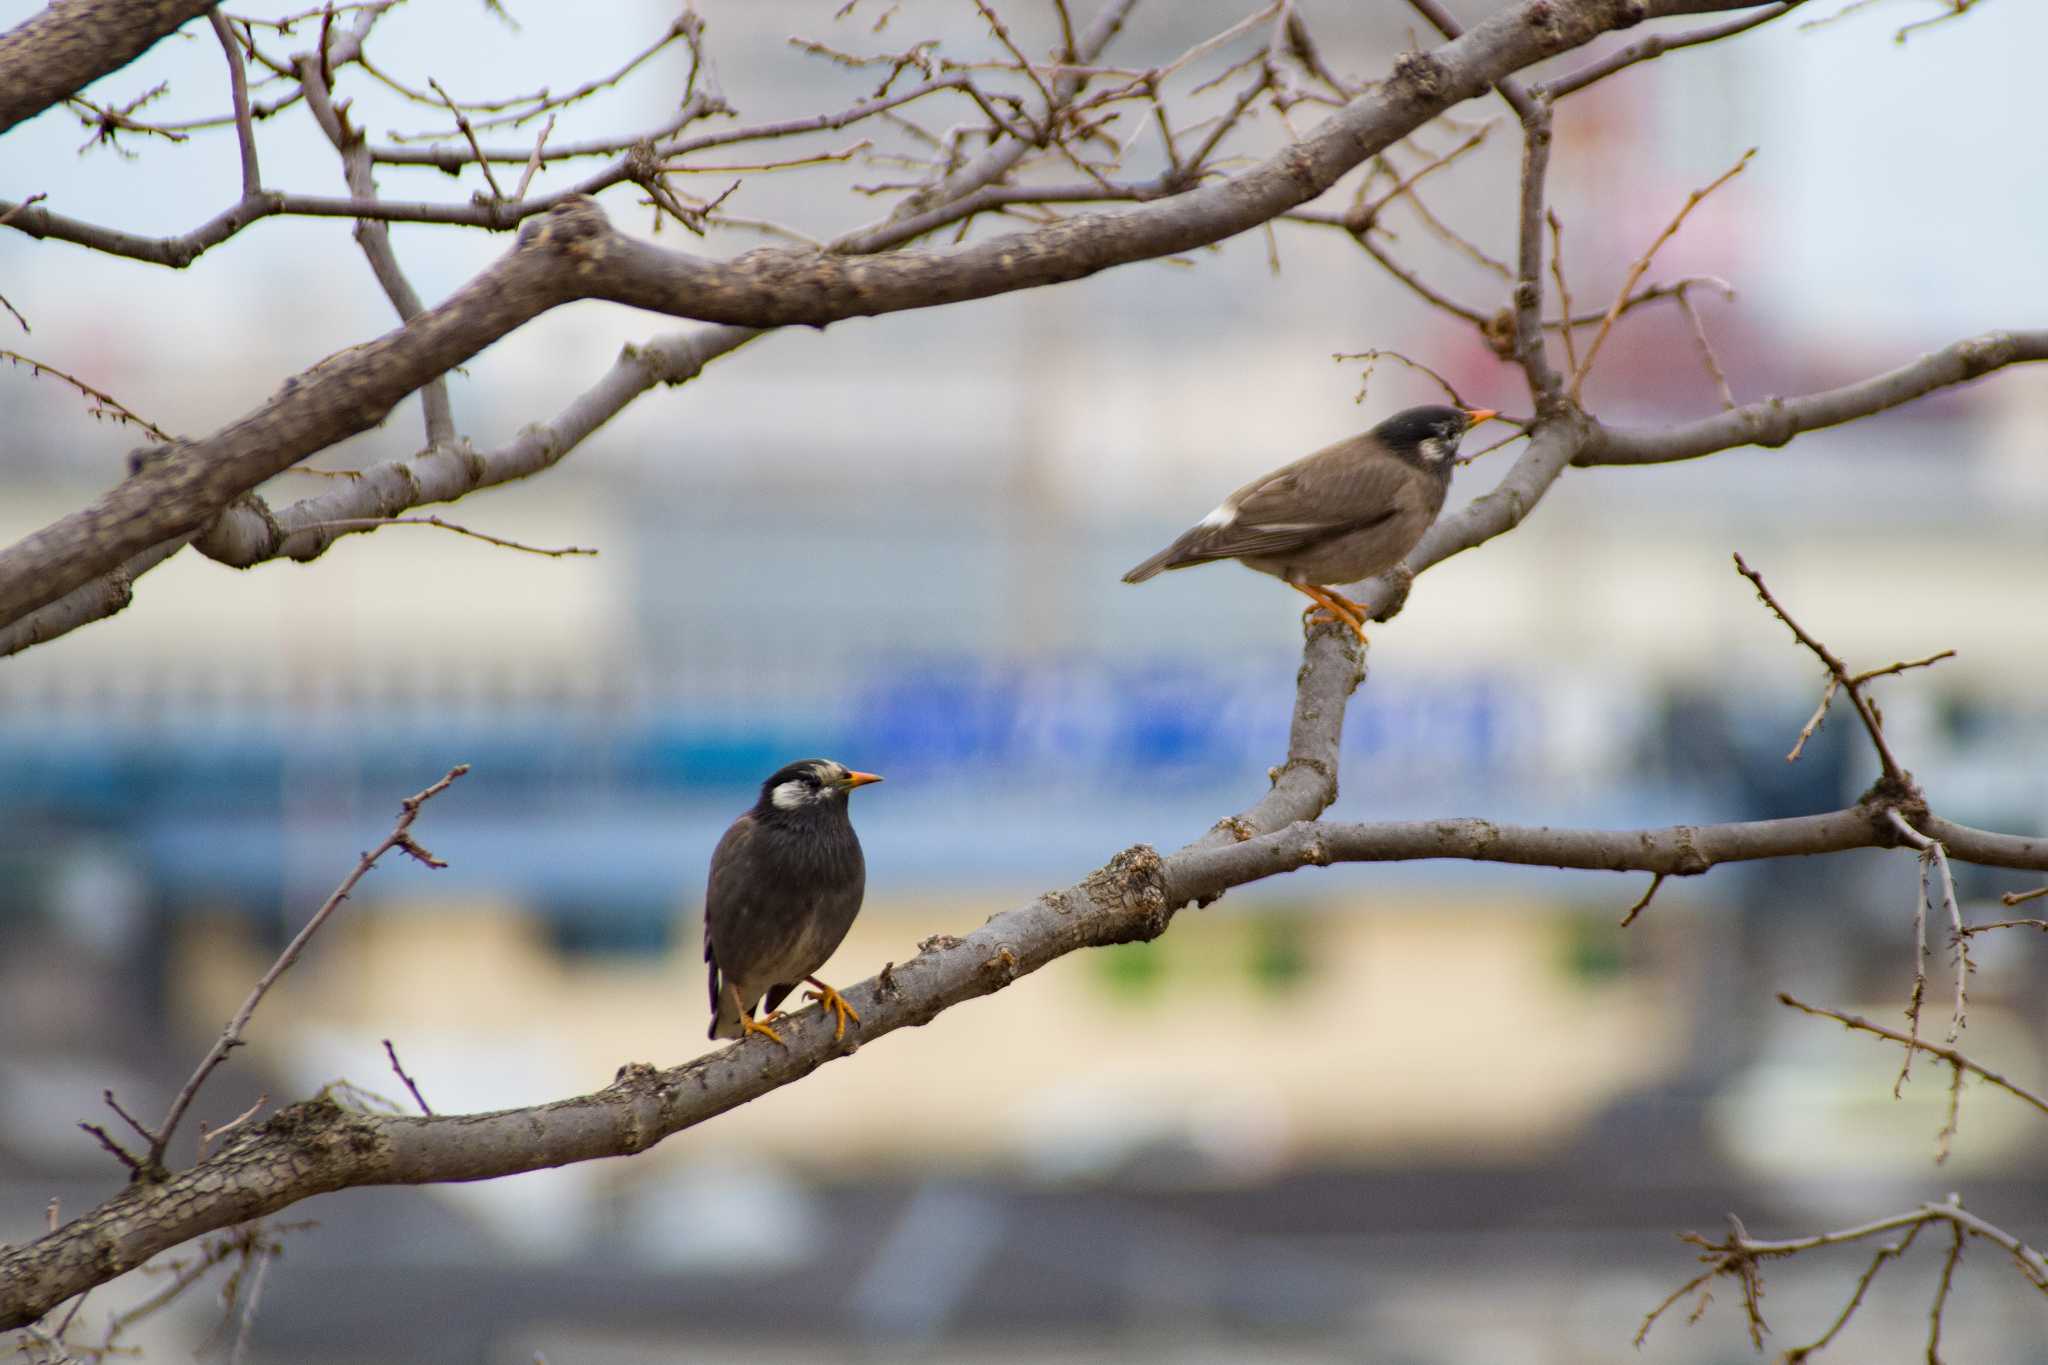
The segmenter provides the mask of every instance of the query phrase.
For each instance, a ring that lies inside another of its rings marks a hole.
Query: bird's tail
[[[1172,545],[1152,556],[1130,570],[1123,576],[1122,581],[1133,584],[1141,583],[1168,569],[1181,567],[1185,546],[1178,541]]]
[[[744,1033],[739,1008],[735,1001],[736,992],[728,988],[715,961],[709,968],[711,1002],[713,1009],[713,1020],[707,1036],[712,1039],[741,1037]]]

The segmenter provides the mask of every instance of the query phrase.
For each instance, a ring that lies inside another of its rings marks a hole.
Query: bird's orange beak
[[[1467,410],[1466,414],[1470,425],[1476,425],[1500,415],[1497,410],[1480,408],[1482,409]]]
[[[882,781],[881,775],[857,771],[849,771],[845,780],[845,784],[849,789]]]

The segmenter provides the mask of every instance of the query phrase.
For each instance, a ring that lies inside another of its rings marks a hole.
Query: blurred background
[[[194,1115],[217,1126],[264,1094],[281,1104],[339,1078],[402,1099],[384,1038],[440,1113],[527,1104],[603,1086],[626,1061],[673,1065],[708,1048],[698,915],[709,849],[775,766],[817,753],[888,776],[853,802],[871,871],[866,912],[823,976],[847,985],[1144,841],[1173,848],[1257,798],[1283,750],[1299,641],[1295,595],[1229,565],[1126,588],[1116,577],[1248,477],[1437,393],[1413,374],[1330,357],[1391,346],[1438,367],[1471,402],[1527,411],[1518,375],[1329,230],[1286,224],[1210,251],[1050,290],[761,340],[681,389],[650,394],[540,479],[470,497],[447,516],[491,534],[601,555],[547,560],[412,526],[347,539],[316,562],[233,571],[185,553],[144,579],[125,614],[0,663],[0,1240],[18,1242],[111,1194],[120,1174],[75,1124],[103,1120],[102,1088],[155,1115],[279,948],[416,791],[460,761],[474,768],[416,827],[447,870],[387,860],[271,997]],[[1181,916],[1161,942],[1079,955],[639,1156],[473,1186],[344,1192],[295,1207],[248,1346],[263,1362],[1062,1361],[1717,1362],[1751,1358],[1732,1295],[1630,1347],[1642,1315],[1698,1268],[1675,1231],[1798,1236],[1961,1192],[1971,1208],[2037,1246],[2048,1239],[2048,1166],[2038,1116],[1970,1086],[1954,1156],[1932,1164],[1946,1077],[1926,1066],[1894,1102],[1895,1051],[1780,1009],[1775,991],[1894,1021],[1908,993],[1915,860],[1871,852],[1671,882],[1632,929],[1616,923],[1647,880],[1452,863],[1306,869]],[[1858,667],[1957,648],[1957,659],[1880,686],[1894,745],[1947,816],[2016,833],[2048,829],[2047,374],[2018,369],[1855,425],[1682,466],[1570,472],[1517,533],[1430,571],[1375,643],[1347,725],[1339,820],[1460,816],[1604,826],[1761,819],[1853,801],[1875,772],[1845,713],[1785,763],[1821,679],[1728,564],[1739,549],[1805,623]],[[1844,384],[1984,329],[2039,325],[2048,301],[2048,165],[2031,95],[2048,9],[2006,0],[1894,43],[1894,29],[1939,7],[1883,5],[1813,30],[1783,23],[1629,71],[1560,107],[1553,180],[1575,300],[1598,307],[1680,203],[1757,144],[1758,159],[1692,217],[1648,278],[1712,273],[1739,293],[1699,304],[1739,400]],[[267,220],[178,273],[0,232],[0,289],[36,329],[7,343],[99,386],[175,433],[214,430],[309,364],[392,325],[343,220]],[[800,53],[791,33],[868,53],[934,37],[965,58],[995,54],[973,6],[699,2],[720,87],[748,122],[844,108],[876,80]],[[607,73],[662,31],[672,7],[616,2],[589,14],[514,4],[515,32],[471,6],[395,9],[369,48],[404,78],[472,98]],[[232,133],[76,155],[84,131],[61,109],[9,134],[5,194],[139,233],[185,232],[236,195]],[[552,416],[667,320],[586,303],[541,318],[451,377],[457,425],[481,447]],[[116,481],[135,433],[91,420],[73,391],[0,367],[0,534],[29,532]],[[1622,321],[1587,392],[1603,419],[1647,425],[1709,414],[1719,400],[1677,313],[1648,307]],[[1978,939],[1967,1048],[2024,1085],[2043,1075],[2042,943],[2017,932]],[[2042,1361],[2042,1300],[1982,1252],[1958,1276],[1945,1332],[1953,1360]],[[1492,255],[1512,254],[1517,133],[1502,121],[1478,153],[1427,182],[1431,208]],[[1943,1239],[1931,1237],[1877,1287],[1835,1350],[1858,1362],[1920,1359]],[[881,215],[868,166],[748,179],[731,207],[824,236]],[[223,108],[220,51],[197,24],[92,92],[117,104],[166,79],[165,120]],[[1868,1258],[1852,1250],[1771,1267],[1766,1311],[1780,1351],[1825,1331]],[[1370,77],[1417,39],[1402,8],[1299,4],[1335,68]],[[605,98],[565,111],[559,141],[661,122],[686,62],[674,49]],[[431,302],[505,250],[507,237],[399,224],[397,251]],[[1163,63],[1240,14],[1206,0],[1141,6],[1112,60]],[[341,193],[333,151],[296,112],[258,127],[271,184]],[[1507,286],[1404,216],[1390,247],[1449,294],[1491,313]],[[146,1328],[153,1359],[223,1351],[218,1305],[194,1296]],[[412,401],[380,428],[319,458],[331,470],[402,456],[420,444]],[[436,123],[350,71],[344,90],[372,132]],[[1958,869],[1977,919],[2030,879]],[[384,169],[387,196],[458,199],[469,187]],[[1480,102],[1416,141],[1436,154],[1498,111]],[[1050,6],[1005,6],[1028,51],[1052,42]],[[1462,471],[1453,504],[1491,486],[1512,450]],[[1258,156],[1281,134],[1269,112],[1230,145]],[[1204,81],[1251,49],[1245,38],[1187,73]],[[613,220],[646,231],[647,211],[615,191]],[[724,255],[759,238],[677,239]]]

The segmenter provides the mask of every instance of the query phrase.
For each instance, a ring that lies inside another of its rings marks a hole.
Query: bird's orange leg
[[[806,977],[806,981],[816,989],[805,991],[805,999],[820,1001],[824,1008],[834,1013],[836,1020],[834,1039],[835,1044],[843,1039],[848,1020],[858,1024],[861,1018],[841,993],[815,977]]]
[[[756,1022],[739,996],[736,984],[728,983],[727,988],[738,1012],[742,1026],[741,1040],[754,1033],[763,1034],[779,1046],[788,1047],[779,1033],[769,1025],[773,1019],[780,1017],[779,1013],[769,1016],[769,1021]]]
[[[1347,597],[1333,589],[1326,587],[1321,590],[1333,601],[1351,611],[1362,624],[1373,619],[1372,607]]]
[[[1305,617],[1325,614],[1351,628],[1362,644],[1369,644],[1362,621],[1366,610],[1360,605],[1320,587],[1295,583],[1288,584],[1310,598],[1316,605],[1305,612]]]

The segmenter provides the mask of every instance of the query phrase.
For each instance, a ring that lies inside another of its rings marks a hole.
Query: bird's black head
[[[882,780],[878,775],[851,770],[830,759],[807,759],[788,764],[763,782],[757,810],[791,813],[822,809],[834,804],[843,810],[845,796],[855,787]]]
[[[1425,468],[1447,472],[1456,455],[1459,442],[1470,427],[1497,415],[1492,409],[1467,410],[1443,405],[1430,405],[1407,409],[1388,418],[1373,428],[1372,434],[1403,458],[1422,464]]]

